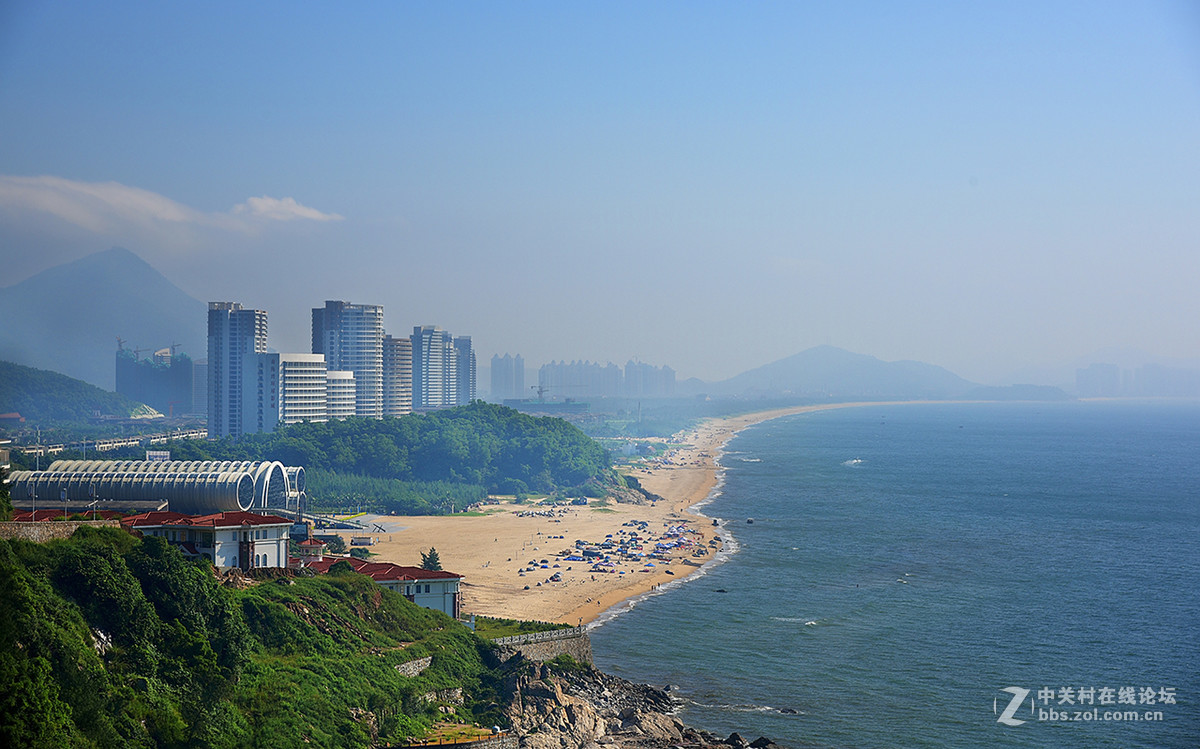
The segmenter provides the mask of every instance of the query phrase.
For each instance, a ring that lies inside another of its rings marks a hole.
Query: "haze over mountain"
[[[824,344],[750,370],[734,377],[712,385],[710,392],[723,395],[753,394],[772,395],[920,398],[951,398],[964,396],[976,385],[941,367],[914,361],[886,362],[871,356],[854,353]]]
[[[0,359],[69,375],[109,390],[115,389],[115,353],[117,336],[125,339],[127,348],[160,348],[175,342],[196,360],[206,355],[206,304],[186,294],[133,252],[117,247],[48,270],[8,288],[0,289],[0,314],[17,323],[0,332]],[[678,391],[682,396],[702,392],[720,396],[766,396],[902,398],[952,398],[968,396],[977,385],[939,366],[913,361],[887,361],[827,345],[814,347],[713,384],[691,379],[681,382]]]
[[[65,374],[111,391],[115,389],[115,353],[119,336],[128,348],[158,349],[174,343],[181,344],[178,350],[197,359],[206,356],[206,304],[187,295],[132,251],[116,247],[46,270],[15,285],[0,289],[0,317],[8,322],[0,330],[0,359]]]

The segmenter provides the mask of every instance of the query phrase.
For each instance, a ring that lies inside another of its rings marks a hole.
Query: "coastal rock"
[[[735,732],[727,739],[685,725],[672,715],[680,704],[664,691],[642,684],[636,684],[588,667],[558,669],[546,664],[535,664],[518,656],[505,664],[511,668],[506,684],[509,717],[521,749],[725,749],[731,746],[741,749],[749,749],[752,745]],[[768,739],[758,739],[753,749],[774,745]]]

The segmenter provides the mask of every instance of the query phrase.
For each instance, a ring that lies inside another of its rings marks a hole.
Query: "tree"
[[[355,547],[357,548],[353,548],[349,551],[350,556],[360,559],[368,559],[370,555],[369,550],[359,547]]]
[[[435,548],[431,547],[428,552],[422,552],[422,559],[421,568],[426,570],[437,571],[442,570],[438,553]]]
[[[339,535],[328,535],[326,536],[321,536],[319,540],[324,541],[327,545],[329,551],[334,554],[345,554],[347,548],[344,539]]]

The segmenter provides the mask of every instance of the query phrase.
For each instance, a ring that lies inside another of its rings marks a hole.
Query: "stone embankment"
[[[497,646],[500,658],[505,661],[518,654],[531,661],[542,662],[553,659],[561,655],[569,656],[579,663],[591,665],[593,661],[590,639],[586,629],[582,627],[568,628],[499,638],[492,642]]]
[[[18,522],[0,522],[0,538],[8,539],[21,538],[39,543],[44,543],[51,540],[70,538],[73,533],[80,527],[121,527],[118,520],[97,520],[95,521]]]
[[[749,742],[735,733],[726,738],[687,726],[673,716],[678,703],[665,692],[646,685],[635,684],[585,666],[577,669],[558,669],[549,664],[528,663],[522,668],[513,670],[506,685],[509,697],[508,712],[521,749],[668,749],[674,747],[689,749],[765,749],[777,746],[765,737]]]

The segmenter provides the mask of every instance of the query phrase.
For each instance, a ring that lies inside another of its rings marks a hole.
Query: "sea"
[[[630,603],[591,631],[598,667],[625,678],[670,689],[681,701],[681,721],[725,736],[732,732],[792,747],[1200,747],[1200,402],[1091,401],[1087,402],[870,405],[784,417],[749,427],[725,445],[721,482],[701,511],[719,522],[728,550],[693,577]]]

